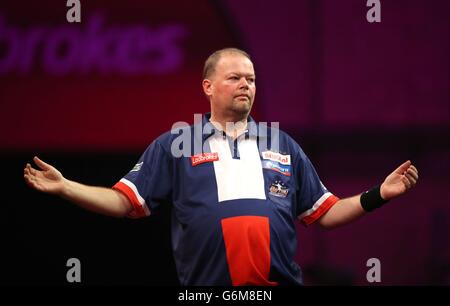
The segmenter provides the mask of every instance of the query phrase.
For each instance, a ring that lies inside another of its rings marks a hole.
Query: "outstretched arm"
[[[387,201],[395,198],[407,192],[407,191],[415,186],[418,180],[418,171],[414,165],[408,160],[400,166],[387,177],[381,185],[379,194],[381,198]],[[361,194],[352,197],[341,199],[324,214],[318,221],[321,226],[328,229],[349,223],[363,216],[366,212],[361,203]]]
[[[24,169],[24,178],[27,185],[39,191],[60,196],[65,199],[70,201],[83,208],[100,214],[117,217],[124,217],[132,210],[132,206],[127,197],[118,191],[109,188],[89,186],[85,185],[66,179],[57,169],[41,160],[37,157],[34,157],[34,161],[40,170],[34,168],[28,163]]]

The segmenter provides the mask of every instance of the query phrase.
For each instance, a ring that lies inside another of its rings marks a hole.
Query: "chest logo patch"
[[[271,195],[284,198],[287,197],[289,191],[287,186],[280,180],[276,180],[271,184],[269,188],[269,192]]]
[[[212,152],[214,153],[203,153],[192,156],[191,157],[191,162],[192,166],[196,166],[203,163],[210,162],[218,161],[219,159],[218,153],[216,152]]]
[[[284,165],[278,162],[273,161],[269,160],[263,160],[262,163],[262,167],[265,169],[273,170],[286,176],[291,176],[291,166],[289,165]]]
[[[291,165],[291,159],[290,155],[285,155],[275,152],[269,151],[266,151],[262,152],[262,158],[265,160],[269,160],[280,163],[280,164],[285,165]]]

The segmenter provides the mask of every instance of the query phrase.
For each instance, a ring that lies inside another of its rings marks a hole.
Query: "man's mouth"
[[[236,98],[245,98],[249,100],[250,100],[250,97],[248,95],[244,94],[236,96]]]

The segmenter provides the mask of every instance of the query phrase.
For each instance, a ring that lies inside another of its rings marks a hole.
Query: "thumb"
[[[33,159],[37,166],[43,170],[48,170],[52,168],[52,166],[46,163],[40,159],[39,159],[36,155]]]
[[[406,172],[407,170],[411,164],[411,161],[409,160],[405,162],[397,168],[394,172],[398,174],[404,174],[405,170]]]

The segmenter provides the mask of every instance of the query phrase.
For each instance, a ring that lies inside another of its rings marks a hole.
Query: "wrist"
[[[390,200],[386,194],[385,191],[385,187],[384,189],[383,184],[381,184],[380,189],[380,195],[382,199],[386,201]]]
[[[69,180],[63,177],[62,180],[61,184],[61,188],[58,193],[59,196],[66,199],[70,197],[71,192],[71,188],[72,182]]]
[[[381,191],[381,187],[382,186],[378,185],[360,195],[360,202],[362,207],[366,212],[370,212],[382,206],[388,202],[389,201],[382,197]]]

